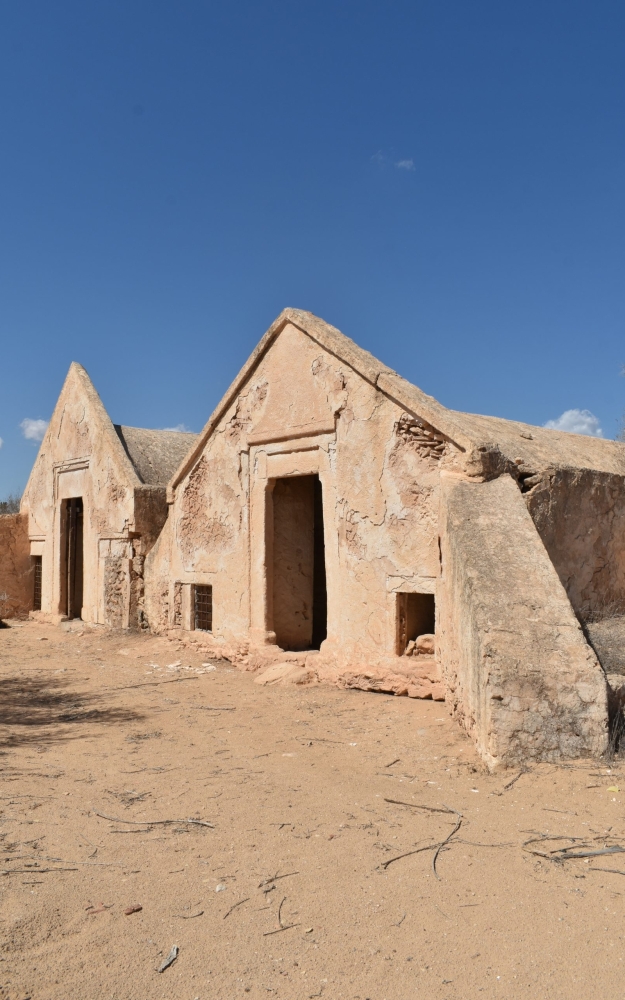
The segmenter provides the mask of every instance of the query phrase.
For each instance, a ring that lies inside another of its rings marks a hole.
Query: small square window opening
[[[396,631],[396,649],[397,655],[411,654],[414,646],[421,636],[433,636],[435,632],[435,600],[433,594],[407,593],[397,593]]]
[[[208,585],[196,585],[194,588],[194,619],[195,629],[210,632],[212,632],[212,586]]]

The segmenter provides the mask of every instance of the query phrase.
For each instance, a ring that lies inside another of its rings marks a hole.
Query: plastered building
[[[151,629],[184,636],[258,674],[259,682],[316,681],[446,701],[490,764],[603,752],[608,732],[606,676],[577,619],[625,598],[625,449],[622,444],[448,410],[311,313],[286,309],[266,333],[168,484],[169,517],[145,564],[145,610]]]
[[[165,485],[196,436],[172,431],[158,431],[113,425],[84,368],[72,363],[28,481],[16,520],[20,531],[4,549],[3,560],[22,567],[8,589],[23,592],[26,566],[30,608],[48,619],[76,618],[117,628],[146,627],[143,608],[144,562],[167,517]]]
[[[471,735],[488,764],[603,753],[607,746],[609,684],[581,623],[599,619],[608,608],[625,608],[625,445],[447,409],[311,313],[288,309],[274,322],[198,436],[113,426],[83,368],[72,365],[26,488],[21,514],[0,520],[0,575],[28,605],[51,617],[76,617],[117,628],[140,627],[175,636],[255,672],[258,683],[325,683],[443,701]]]

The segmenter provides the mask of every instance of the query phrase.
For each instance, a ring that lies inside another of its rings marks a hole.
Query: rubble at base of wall
[[[344,666],[318,655],[317,674],[320,682],[345,689],[355,689],[367,691],[381,692],[418,699],[445,700],[445,690],[442,682],[440,666],[435,656],[426,655],[408,658],[398,657],[381,661],[375,664],[361,662]]]
[[[29,611],[29,619],[39,623],[57,625],[68,620],[65,615],[41,611]]]
[[[162,633],[168,638],[184,646],[196,649],[208,657],[229,661],[240,669],[250,669],[245,665],[247,660],[249,651],[249,643],[226,643],[214,638],[208,633],[192,631],[186,631],[181,628],[171,628]]]
[[[425,655],[407,658],[397,657],[383,660],[376,664],[360,663],[339,665],[335,656],[325,657],[317,651],[288,652],[271,645],[251,649],[247,643],[229,644],[207,635],[171,628],[166,634],[169,638],[189,647],[195,647],[209,657],[226,660],[241,670],[256,674],[255,682],[264,685],[284,683],[306,685],[318,683],[341,688],[385,693],[419,699],[445,701],[445,690],[437,657]]]

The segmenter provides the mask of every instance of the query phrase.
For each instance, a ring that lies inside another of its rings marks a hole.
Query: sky
[[[23,489],[70,362],[84,364],[114,422],[147,427],[184,427],[198,432],[267,327],[286,305],[310,310],[334,325],[414,383],[452,408],[615,437],[625,406],[625,6],[621,0],[471,0],[334,0],[228,0],[21,1],[0,10],[0,497]]]

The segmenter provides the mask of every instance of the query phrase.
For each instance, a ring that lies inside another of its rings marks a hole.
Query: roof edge
[[[447,436],[463,450],[467,451],[482,443],[467,435],[453,418],[452,412],[403,378],[336,328],[310,312],[288,307],[281,312],[268,329],[214,410],[195,443],[167,485],[167,498],[169,503],[173,502],[175,490],[199,458],[214,428],[259,364],[277,336],[288,323],[292,324],[375,387],[407,409],[417,413]]]
[[[72,362],[70,372],[74,369],[81,382],[86,393],[89,397],[102,423],[102,428],[108,439],[114,456],[121,467],[121,471],[130,479],[128,485],[133,487],[142,483],[120,440],[113,423],[89,375],[84,367],[76,362]]]
[[[62,403],[65,391],[72,381],[76,380],[94,408],[97,416],[101,422],[102,430],[108,439],[114,458],[119,466],[121,472],[128,481],[128,485],[134,487],[141,484],[141,480],[137,475],[115,431],[110,417],[89,375],[84,367],[74,360],[70,365],[57,399],[45,433],[39,448],[22,495],[22,501],[27,496],[34,473],[40,456],[49,442],[56,416]]]
[[[167,502],[172,504],[176,488],[198,459],[208,439],[222,415],[228,408],[247,380],[251,376],[275,338],[290,320],[290,314],[295,311],[287,308],[281,312],[268,329],[219,402],[201,431],[197,439],[170,480],[167,486]]]

